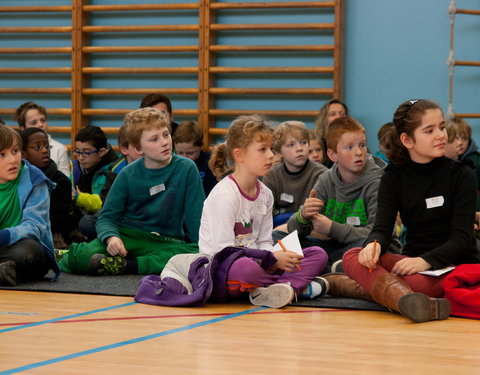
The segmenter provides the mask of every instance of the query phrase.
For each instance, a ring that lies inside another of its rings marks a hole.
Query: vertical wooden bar
[[[344,36],[345,28],[345,0],[335,0],[335,16],[334,43],[335,47],[334,52],[334,98],[342,100],[344,99],[344,47],[345,40]]]
[[[215,44],[215,34],[210,28],[211,24],[216,22],[216,11],[211,9],[210,6],[211,0],[200,0],[201,2],[200,10],[202,23],[200,28],[201,32],[201,59],[199,68],[201,77],[199,90],[201,97],[201,104],[199,120],[204,131],[204,138],[206,145],[210,144],[211,140],[209,129],[215,127],[215,123],[214,119],[210,114],[210,109],[215,108],[215,101],[213,96],[209,92],[210,88],[214,86],[214,75],[210,73],[210,67],[215,66],[215,59],[214,52],[210,51],[210,46]]]
[[[74,139],[77,132],[88,123],[87,117],[82,114],[82,110],[87,107],[87,98],[83,94],[82,89],[88,86],[87,76],[82,73],[82,67],[88,66],[88,59],[86,54],[84,54],[82,48],[88,44],[88,34],[82,32],[82,27],[87,24],[87,13],[83,11],[82,5],[88,5],[88,1],[84,0],[72,0],[72,91],[71,138],[72,146],[74,146]]]
[[[205,74],[204,70],[205,68],[204,64],[206,51],[205,49],[206,31],[205,16],[206,0],[199,0],[199,11],[198,15],[199,19],[198,44],[199,47],[198,52],[198,120],[199,124],[203,131],[204,139],[204,147],[209,144],[209,140],[208,127],[205,121],[204,109],[205,95],[204,89],[205,87]]]

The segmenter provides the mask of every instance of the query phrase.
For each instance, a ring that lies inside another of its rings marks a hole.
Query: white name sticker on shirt
[[[254,214],[261,215],[265,215],[267,211],[267,209],[266,205],[255,205],[257,206],[253,207]]]
[[[357,225],[357,226],[361,224],[360,218],[358,217],[350,216],[346,218],[347,225],[348,224],[353,225]]]
[[[282,193],[280,196],[280,200],[283,201],[287,202],[288,203],[293,203],[294,201],[294,197],[291,195],[286,193]]]
[[[436,196],[438,197],[434,197],[428,198],[425,200],[427,209],[444,206],[443,205],[444,203],[444,197],[442,196]]]
[[[165,190],[165,186],[162,182],[162,184],[157,185],[150,188],[149,191],[150,195],[152,196],[161,192]]]

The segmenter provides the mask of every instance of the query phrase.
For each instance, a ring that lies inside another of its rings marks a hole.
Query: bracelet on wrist
[[[302,213],[301,215],[301,210],[300,208],[297,212],[296,217],[299,223],[303,225],[306,225],[310,223],[310,220],[307,219],[307,220],[303,218]]]

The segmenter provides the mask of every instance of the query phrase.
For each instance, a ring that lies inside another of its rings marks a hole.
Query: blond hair
[[[451,120],[452,123],[455,124],[457,132],[457,136],[461,136],[466,135],[470,140],[472,131],[470,126],[466,120],[457,116],[454,116]]]
[[[126,136],[129,144],[133,145],[135,148],[140,149],[140,140],[144,131],[155,129],[160,129],[167,127],[171,134],[170,123],[167,113],[151,107],[147,107],[134,110],[130,112],[125,116],[123,125],[126,129]]]
[[[232,121],[225,138],[225,142],[214,146],[212,150],[212,154],[209,162],[209,166],[215,176],[219,179],[227,173],[235,170],[233,152],[236,149],[244,149],[253,141],[263,142],[272,139],[273,135],[273,130],[269,123],[260,115],[249,115],[241,116]]]
[[[279,153],[282,145],[286,142],[287,137],[291,135],[298,140],[310,140],[309,132],[306,126],[303,122],[299,121],[288,121],[281,123],[275,127],[274,136],[274,141],[273,148],[276,153]]]

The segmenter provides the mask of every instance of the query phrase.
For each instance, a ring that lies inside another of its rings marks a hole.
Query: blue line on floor
[[[181,332],[219,322],[256,312],[262,310],[267,309],[267,307],[259,307],[219,317],[173,329],[165,331],[120,342],[87,350],[47,360],[38,362],[23,366],[1,372],[0,375],[6,375],[13,374],[56,363],[63,361],[97,353],[124,346],[141,342],[169,335]]]
[[[132,305],[137,304],[137,302],[131,302],[123,304],[116,305],[100,309],[93,310],[81,313],[66,316],[47,320],[31,323],[19,326],[12,327],[0,330],[0,333],[3,333],[32,327],[55,322],[69,319],[101,312]]]

